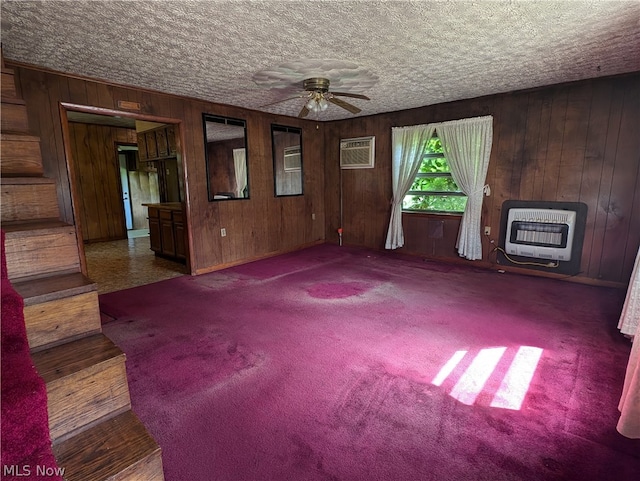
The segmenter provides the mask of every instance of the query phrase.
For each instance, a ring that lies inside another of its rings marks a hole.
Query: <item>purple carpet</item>
[[[104,325],[104,332],[126,352],[133,407],[162,448],[167,481],[240,481],[617,480],[640,480],[640,441],[625,438],[616,433],[617,407],[631,344],[615,328],[624,298],[624,291],[512,274],[503,274],[346,247],[323,245],[197,277],[188,276],[100,296],[102,312],[116,319]]]

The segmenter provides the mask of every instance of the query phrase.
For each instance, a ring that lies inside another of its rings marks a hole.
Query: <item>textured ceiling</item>
[[[348,99],[366,115],[406,109],[459,99],[640,70],[640,1],[629,1],[373,1],[260,1],[22,1],[1,0],[3,50],[5,58],[79,75],[295,117],[304,103],[298,98],[266,107],[259,106],[290,97],[302,89],[300,75],[317,70],[317,64],[333,67],[325,73],[337,90],[368,95],[372,100]],[[327,120],[354,117],[348,112],[332,104],[327,111],[309,117]]]

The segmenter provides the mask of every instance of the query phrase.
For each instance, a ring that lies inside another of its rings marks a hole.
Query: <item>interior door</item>
[[[122,198],[125,218],[126,230],[133,230],[133,220],[132,207],[130,193],[129,180],[126,155],[123,153],[119,153],[120,177],[122,192]]]

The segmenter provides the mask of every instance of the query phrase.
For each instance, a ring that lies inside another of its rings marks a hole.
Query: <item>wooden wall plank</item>
[[[592,255],[596,233],[604,230],[604,225],[597,224],[598,210],[597,203],[594,207],[592,200],[598,198],[600,190],[603,185],[602,177],[604,161],[604,156],[610,118],[610,108],[612,100],[613,83],[606,83],[593,91],[590,108],[585,155],[581,180],[579,201],[589,204],[587,214],[586,225],[581,264],[583,272],[590,277],[596,276],[600,259]]]
[[[608,208],[607,225],[603,241],[602,262],[600,273],[604,279],[620,279],[626,276],[630,259],[634,256],[636,249],[630,249],[634,252],[626,256],[627,244],[632,220],[634,191],[640,165],[640,137],[638,133],[638,115],[640,111],[640,95],[638,95],[637,86],[626,82],[621,82],[620,87],[624,95],[616,147]],[[623,265],[627,257],[627,266]],[[632,234],[637,238],[637,231]]]
[[[553,95],[551,109],[551,115],[549,123],[549,136],[547,146],[547,154],[544,175],[542,196],[540,200],[551,201],[557,200],[558,186],[558,182],[564,136],[564,128],[566,116],[568,96],[568,91],[566,87],[562,87],[553,91]]]
[[[612,97],[608,109],[609,113],[606,128],[606,137],[604,142],[600,173],[600,184],[596,198],[589,202],[589,208],[595,210],[596,216],[593,233],[593,238],[587,276],[596,279],[603,279],[601,270],[606,259],[604,240],[610,220],[609,215],[613,173],[624,100],[624,90],[614,84]]]
[[[562,150],[560,160],[558,183],[560,187],[556,196],[556,201],[575,202],[580,199],[580,189],[584,167],[587,136],[589,123],[592,92],[592,83],[582,83],[569,90],[568,94],[566,115],[564,125]]]
[[[538,144],[541,126],[541,122],[542,96],[540,92],[533,92],[528,95],[528,100],[524,132],[524,138],[521,156],[522,156],[521,172],[519,188],[520,195],[524,198],[533,198],[537,178],[539,174],[539,163],[536,158],[538,154]]]
[[[70,140],[76,175],[75,179],[81,201],[79,208],[83,233],[83,240],[89,242],[122,239],[126,238],[126,228],[123,209],[118,160],[116,150],[116,142],[126,143],[131,139],[127,129],[71,122],[69,126]]]

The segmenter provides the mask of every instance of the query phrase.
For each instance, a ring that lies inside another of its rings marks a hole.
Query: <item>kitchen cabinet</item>
[[[186,260],[186,232],[184,222],[184,217],[181,203],[161,203],[159,204],[143,204],[148,207],[150,238],[150,248],[154,251],[156,255],[183,262]]]
[[[169,158],[173,158],[177,156],[177,146],[175,136],[175,128],[172,124],[138,133],[137,138],[139,158],[141,162],[155,161]]]

